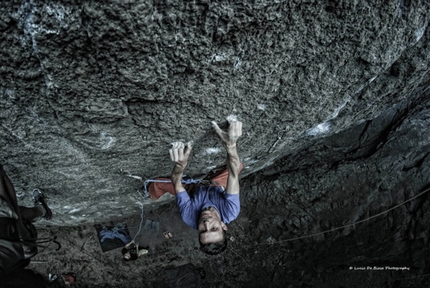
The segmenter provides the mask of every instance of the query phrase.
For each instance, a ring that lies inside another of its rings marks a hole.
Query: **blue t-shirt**
[[[194,194],[194,198],[190,198],[187,192],[176,193],[176,201],[182,217],[183,221],[189,226],[197,230],[197,222],[200,216],[202,210],[210,206],[214,207],[220,215],[221,221],[227,224],[236,219],[240,211],[240,201],[239,194],[227,194],[223,188],[219,186],[200,186]]]

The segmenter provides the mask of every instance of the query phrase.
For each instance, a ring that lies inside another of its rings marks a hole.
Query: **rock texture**
[[[370,283],[404,283],[403,278],[428,274],[428,198],[426,194],[370,221],[294,242],[286,240],[344,226],[383,212],[429,188],[429,72],[430,52],[428,27],[430,6],[429,1],[250,1],[97,1],[3,1],[0,5],[0,159],[16,187],[20,203],[31,204],[31,189],[38,187],[45,190],[55,214],[53,222],[43,222],[57,227],[85,225],[140,214],[143,180],[170,173],[171,165],[167,151],[170,142],[194,140],[195,146],[187,173],[198,177],[226,160],[221,144],[209,126],[212,119],[226,125],[225,118],[233,113],[244,123],[244,135],[240,141],[240,154],[245,167],[242,173],[242,215],[232,226],[235,252],[215,260],[231,268],[224,270],[215,265],[208,280],[209,284],[224,283],[225,287],[258,287],[270,280],[274,287],[336,286],[351,281],[347,287],[353,287],[365,275]],[[349,271],[348,267],[388,265],[413,267],[408,275],[395,272],[370,276]],[[208,267],[214,263],[195,252],[188,252],[192,260]],[[154,209],[164,202],[173,210],[172,197],[159,202],[145,201],[146,210]],[[154,271],[138,278],[148,284],[161,283]],[[190,260],[176,251],[178,262]],[[89,278],[90,272],[82,268],[81,273]],[[259,278],[259,268],[267,276]]]

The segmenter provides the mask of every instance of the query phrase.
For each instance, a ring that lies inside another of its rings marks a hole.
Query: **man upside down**
[[[215,131],[222,141],[227,153],[227,168],[228,174],[226,187],[209,185],[199,186],[195,191],[193,197],[190,197],[182,184],[181,180],[192,149],[191,143],[175,142],[169,151],[171,159],[175,164],[171,174],[171,180],[173,184],[176,195],[176,201],[183,220],[187,225],[198,230],[200,249],[204,252],[211,255],[219,254],[225,250],[227,246],[227,241],[226,232],[229,227],[225,226],[238,217],[240,210],[240,203],[239,194],[240,190],[239,181],[239,174],[242,167],[237,150],[237,140],[242,134],[242,122],[235,120],[230,120],[229,132],[225,132],[220,129],[216,122],[212,122]]]

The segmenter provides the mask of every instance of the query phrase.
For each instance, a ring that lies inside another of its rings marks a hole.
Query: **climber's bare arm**
[[[239,194],[240,190],[239,181],[240,165],[241,167],[240,159],[237,150],[237,142],[238,138],[242,135],[242,122],[233,119],[230,123],[229,131],[225,132],[220,129],[216,122],[212,122],[214,129],[221,139],[225,148],[227,152],[227,167],[228,171],[227,188],[227,194]]]
[[[190,155],[192,149],[191,142],[187,143],[186,147],[183,142],[174,142],[171,149],[169,149],[171,160],[175,162],[175,164],[171,173],[171,180],[174,186],[175,193],[186,192],[181,182],[182,177]]]

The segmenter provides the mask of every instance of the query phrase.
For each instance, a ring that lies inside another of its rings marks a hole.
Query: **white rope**
[[[324,234],[325,233],[336,231],[341,229],[365,222],[382,215],[387,213],[411,201],[421,196],[427,192],[430,191],[430,187],[422,192],[415,196],[387,210],[362,220],[358,221],[357,222],[348,224],[328,230],[308,235],[293,238],[284,240],[280,240],[272,243],[261,243],[253,245],[249,245],[252,246],[267,245],[271,245],[279,243],[292,241],[302,239],[309,238]]]
[[[148,183],[173,183],[171,182],[173,181],[169,180],[148,179],[144,181],[144,192],[142,196],[143,198],[142,202],[141,217],[139,228],[133,239],[134,241],[139,234],[140,234],[143,223],[144,215],[144,208],[145,200],[147,197],[148,193],[147,189]],[[182,179],[181,182],[184,184],[195,184],[201,182],[201,180],[195,180],[191,178],[186,180]],[[126,176],[132,177],[131,175],[131,174]]]
[[[147,194],[146,187],[144,190],[144,194],[141,196],[143,197],[142,204],[141,215],[141,219],[138,231],[137,232],[133,238],[133,242],[139,234],[140,234],[143,222],[144,216],[144,206],[145,198]]]

